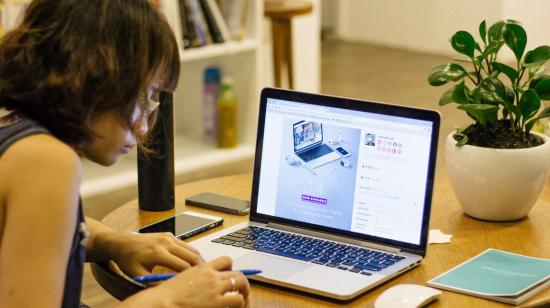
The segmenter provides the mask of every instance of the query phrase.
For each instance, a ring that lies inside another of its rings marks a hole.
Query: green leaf
[[[468,139],[467,135],[457,131],[457,132],[453,134],[453,139],[458,142],[454,145],[458,146],[462,146],[468,143]]]
[[[525,126],[526,128],[526,133],[529,133],[531,129],[538,120],[543,118],[550,117],[550,107],[546,107],[543,111],[539,113],[536,117],[527,122]]]
[[[543,64],[547,62],[550,58],[550,46],[540,46],[536,48],[533,50],[527,52],[524,59],[523,64],[526,67],[538,66]]]
[[[539,110],[541,103],[540,99],[538,95],[535,90],[529,89],[523,93],[520,99],[519,106],[521,114],[524,119],[528,119],[532,117]]]
[[[506,102],[509,104],[504,106],[506,106],[513,105],[515,101],[515,94],[512,88],[505,86],[506,92]]]
[[[482,40],[486,45],[487,42],[487,32],[486,21],[484,20],[480,23],[479,28],[479,33]]]
[[[479,51],[480,52],[482,52],[482,50],[479,44],[476,42],[475,45],[475,49]]]
[[[492,65],[493,70],[503,73],[509,78],[513,84],[518,75],[518,72],[513,68],[509,66],[499,62],[493,62]]]
[[[452,94],[455,88],[456,87],[452,87],[444,93],[441,97],[439,101],[439,106],[443,106],[453,102],[452,98]]]
[[[451,81],[457,81],[463,78],[467,73],[465,69],[461,66],[453,63],[448,64],[440,65],[433,68],[428,78],[429,84],[433,86],[440,86],[445,84]]]
[[[503,30],[503,38],[506,44],[514,53],[519,63],[524,53],[527,42],[527,35],[524,29],[521,25],[512,23],[507,23]]]
[[[533,120],[536,120],[548,117],[550,117],[550,107],[547,107],[537,115]]]
[[[543,79],[539,81],[535,85],[534,89],[540,98],[540,99],[545,100],[550,100],[550,79]]]
[[[491,54],[498,52],[500,46],[499,42],[495,41],[490,43],[489,43],[483,52],[477,57],[476,58],[479,62],[483,61],[486,58]]]
[[[527,88],[534,89],[539,82],[546,79],[550,79],[550,75],[546,74],[541,75],[537,76],[536,76],[530,81],[529,86],[529,87]]]
[[[475,57],[474,56],[474,52],[476,43],[473,37],[469,32],[463,31],[457,31],[451,39],[451,44],[454,50],[471,58]]]
[[[495,104],[505,104],[507,96],[506,90],[504,84],[497,78],[490,77],[483,80],[478,87],[479,89],[479,96],[483,102],[489,102]]]
[[[465,84],[463,80],[462,82],[455,86],[454,90],[452,93],[452,101],[462,105],[464,104],[468,104],[470,100],[471,91],[470,93],[470,91]]]
[[[497,120],[498,112],[498,107],[494,105],[484,104],[466,104],[458,106],[458,109],[464,110],[478,122],[485,127],[487,124],[495,124]]]
[[[488,39],[489,43],[502,40],[502,31],[505,25],[505,22],[503,21],[499,21],[491,26],[489,29],[488,34]]]
[[[505,108],[503,109],[508,109],[509,113],[511,113],[515,115],[517,120],[521,115],[521,111],[519,107],[519,106],[511,104],[512,105],[509,105]]]

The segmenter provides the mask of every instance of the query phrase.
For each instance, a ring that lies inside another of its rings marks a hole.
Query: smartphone
[[[350,155],[349,152],[347,152],[344,148],[340,147],[337,147],[336,150],[344,157],[346,157]]]
[[[178,238],[183,240],[200,233],[204,232],[222,224],[223,222],[223,218],[189,211],[186,211],[166,219],[146,226],[136,230],[139,233],[170,232]]]
[[[185,200],[186,204],[209,209],[239,215],[245,215],[249,213],[250,207],[250,202],[248,201],[225,196],[212,193],[205,192],[189,197]]]

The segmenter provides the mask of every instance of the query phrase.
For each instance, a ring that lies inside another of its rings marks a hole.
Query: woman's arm
[[[0,297],[3,307],[59,307],[62,300],[67,264],[75,228],[77,216],[79,188],[81,176],[81,163],[79,157],[71,148],[49,135],[33,135],[17,142],[4,153],[0,161],[2,203],[5,211],[5,220],[0,222],[3,232],[0,249]]]

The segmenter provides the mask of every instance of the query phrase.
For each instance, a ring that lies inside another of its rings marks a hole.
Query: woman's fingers
[[[245,297],[242,294],[238,293],[228,293],[230,294],[225,294],[221,299],[220,298],[221,306],[226,307],[245,307],[246,303]]]
[[[151,274],[151,271],[146,268],[145,267],[140,265],[137,265],[130,269],[131,270],[131,274],[135,276],[141,276]]]
[[[207,263],[211,266],[211,267],[218,271],[227,271],[231,270],[232,264],[232,259],[227,256],[223,256],[218,258],[217,258]]]
[[[176,244],[177,244],[182,247],[192,252],[197,255],[204,261],[201,256],[199,251],[195,248],[189,244],[181,240],[176,238]]]
[[[231,292],[236,291],[242,294],[246,299],[249,294],[249,284],[248,280],[241,272],[233,271],[229,271],[227,272],[220,272],[220,276],[222,280],[226,281],[225,286],[227,287],[223,290],[226,292]],[[230,281],[232,277],[235,285]]]
[[[200,264],[204,262],[201,257],[192,251],[189,250],[177,244],[173,246],[168,248],[168,251],[172,254],[184,260],[189,263],[189,264],[194,265]],[[176,241],[180,241],[177,238]]]
[[[155,265],[159,265],[167,267],[177,272],[180,272],[187,269],[191,267],[190,263],[189,263],[183,259],[178,256],[171,254],[165,253],[167,254],[162,254],[157,256],[155,261]]]

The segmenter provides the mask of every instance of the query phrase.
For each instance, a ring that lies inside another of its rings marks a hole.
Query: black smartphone
[[[349,151],[348,153],[345,149],[341,147],[337,147],[336,150],[344,157],[351,155],[349,153]]]
[[[224,218],[194,212],[190,211],[186,211],[169,218],[146,226],[136,230],[139,233],[171,232],[173,234],[178,238],[183,240],[200,233],[204,232],[222,224]]]
[[[230,197],[216,194],[212,193],[205,192],[189,197],[185,199],[186,204],[218,211],[239,215],[245,215],[249,213],[250,207],[250,202],[248,201]]]

